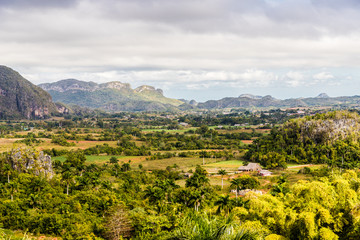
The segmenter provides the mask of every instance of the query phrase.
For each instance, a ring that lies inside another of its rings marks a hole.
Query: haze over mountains
[[[194,109],[213,109],[236,108],[273,108],[337,106],[352,107],[360,105],[360,96],[340,97],[330,97],[325,93],[321,93],[317,97],[288,99],[282,100],[274,98],[270,95],[264,96],[257,96],[249,94],[242,94],[238,97],[229,97],[218,100],[210,100],[202,103],[198,103],[193,100],[181,100],[164,97],[162,89],[157,89],[151,86],[145,85],[132,89],[130,84],[116,81],[100,84],[72,79],[63,80],[53,83],[46,83],[36,86],[24,78],[18,73],[10,68],[4,66],[0,66],[0,118],[45,118],[50,116],[68,111],[67,107],[61,104],[72,105],[103,110],[108,112],[127,111],[176,111]]]

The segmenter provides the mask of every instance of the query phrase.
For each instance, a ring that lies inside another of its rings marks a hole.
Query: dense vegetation
[[[358,239],[360,235],[360,175],[357,169],[359,137],[358,125],[359,117],[355,112],[331,112],[290,120],[270,130],[264,128],[272,124],[276,125],[293,116],[279,110],[265,113],[236,112],[227,115],[215,114],[170,116],[158,114],[120,114],[116,116],[97,117],[74,116],[70,119],[38,121],[4,121],[0,126],[3,153],[0,158],[0,233],[9,239],[12,231],[19,230],[37,235],[43,235],[68,239],[264,239]],[[240,173],[222,168],[233,161],[240,166],[243,159],[259,162],[274,172],[273,176],[261,177],[254,173]],[[292,170],[276,170],[279,166],[285,168],[290,164],[318,163],[315,168],[309,166]],[[51,170],[41,159],[45,159],[40,150],[53,157]],[[255,127],[244,123],[257,121],[262,124]],[[215,164],[216,168],[209,168],[205,163]],[[179,124],[185,122],[190,125],[184,127]],[[10,141],[18,145],[5,145]],[[254,142],[247,146],[243,141]],[[240,122],[245,126],[233,126]],[[195,166],[195,161],[203,166]],[[95,162],[88,159],[100,159]]]
[[[254,141],[245,157],[250,161],[260,162],[261,164],[270,168],[281,167],[286,167],[286,162],[307,163],[325,163],[332,167],[336,166],[341,168],[352,169],[359,167],[360,147],[359,143],[360,135],[360,119],[358,114],[345,111],[339,111],[337,112],[331,112],[324,114],[318,114],[314,116],[291,120],[280,127],[272,129],[271,133]]]

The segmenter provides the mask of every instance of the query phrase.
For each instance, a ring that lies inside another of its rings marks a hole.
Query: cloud
[[[291,71],[286,74],[284,78],[287,85],[287,86],[292,87],[296,87],[301,86],[305,84],[304,80],[304,76],[301,72],[297,72]]]
[[[360,24],[360,1],[320,0],[188,0],[179,1],[173,0],[73,0],[58,1],[50,0],[0,0],[0,62],[13,68],[26,75],[35,83],[54,81],[70,77],[101,82],[117,80],[130,83],[134,85],[152,83],[161,88],[182,87],[208,89],[225,86],[231,89],[248,88],[295,88],[303,86],[312,86],[324,81],[328,84],[339,82],[339,77],[348,75],[344,73],[332,73],[344,69],[353,69],[353,83],[360,73],[357,69],[360,65]]]
[[[318,73],[314,75],[313,76],[314,79],[317,80],[326,80],[333,79],[334,77],[331,73],[325,72],[321,72],[319,73]]]
[[[25,0],[0,0],[0,8],[28,8],[26,9],[33,8],[31,9],[38,8],[50,8],[48,7],[54,8],[58,8],[69,7],[74,5],[79,1],[73,0],[60,0],[62,1],[56,0],[33,0],[29,1]]]

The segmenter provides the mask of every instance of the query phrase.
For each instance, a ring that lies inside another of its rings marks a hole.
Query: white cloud
[[[157,0],[109,0],[97,1],[93,0],[63,1],[37,0],[29,4],[26,0],[0,1],[0,63],[14,68],[36,83],[54,81],[66,78],[76,78],[101,82],[119,80],[134,85],[155,83],[157,87],[188,86],[192,89],[198,85],[202,89],[209,89],[213,87],[226,86],[235,90],[241,88],[294,88],[322,83],[333,84],[341,82],[333,70],[346,68],[359,69],[360,63],[360,13],[360,6],[357,0],[330,1],[320,0],[286,0],[282,1],[268,0],[187,0],[179,1]],[[354,74],[360,75],[360,71],[356,70]]]
[[[334,77],[331,73],[325,72],[321,72],[319,73],[318,73],[314,75],[313,76],[314,79],[319,80],[326,80],[333,79]]]
[[[287,86],[292,87],[296,87],[301,86],[305,84],[304,79],[304,75],[302,73],[293,71],[291,71],[287,73],[284,78],[287,85]]]

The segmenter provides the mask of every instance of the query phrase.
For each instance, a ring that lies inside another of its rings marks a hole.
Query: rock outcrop
[[[52,167],[51,156],[45,155],[42,151],[38,152],[33,149],[29,148],[17,148],[11,150],[8,156],[8,160],[10,164],[14,170],[20,173],[32,173],[39,176],[41,175],[49,178],[53,178],[54,172]]]

